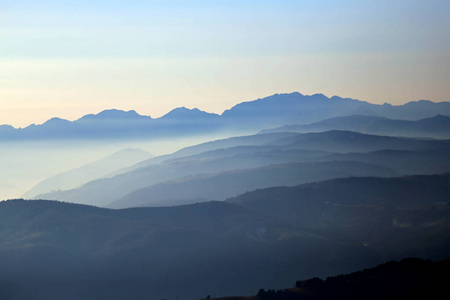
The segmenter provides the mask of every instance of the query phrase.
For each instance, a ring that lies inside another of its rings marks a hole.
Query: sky
[[[40,124],[53,117],[75,120],[84,115],[112,108],[130,110],[156,118],[177,107],[185,106],[219,114],[238,103],[281,93],[299,92],[306,95],[322,93],[329,97],[336,95],[382,104],[386,102],[397,105],[423,99],[439,102],[450,100],[450,0],[418,0],[297,1],[279,0],[274,1],[222,0],[209,1],[79,0],[1,0],[0,5],[0,123],[22,128],[32,123]]]

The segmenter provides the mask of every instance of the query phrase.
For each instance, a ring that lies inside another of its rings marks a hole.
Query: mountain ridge
[[[4,127],[8,125],[0,126],[0,140],[58,139],[103,138],[156,138],[164,136],[191,135],[233,130],[238,131],[258,131],[288,124],[305,124],[319,121],[329,118],[357,114],[361,114],[407,120],[416,120],[434,116],[439,114],[450,116],[450,102],[433,102],[424,100],[411,102],[401,105],[381,104],[374,104],[364,101],[336,96],[329,98],[323,94],[305,95],[298,92],[277,94],[266,97],[240,103],[226,110],[221,114],[208,113],[197,108],[189,109],[183,107],[175,108],[160,118],[154,118],[138,114],[135,110],[126,111],[111,109],[104,110],[97,114],[88,114],[74,121],[70,121],[59,118],[53,118],[41,124],[32,124],[24,128]]]
[[[334,299],[344,299],[348,300],[365,299],[375,300],[380,299],[443,299],[449,295],[445,278],[450,269],[450,259],[437,261],[425,260],[418,258],[412,257],[396,261],[390,261],[374,267],[368,268],[351,273],[328,277],[325,280],[317,277],[296,281],[295,287],[287,289],[267,289],[260,289],[255,296],[238,296],[215,298],[210,298],[216,300],[282,300],[305,299],[311,300]]]
[[[341,116],[323,120],[318,122],[302,125],[286,125],[276,128],[263,130],[259,133],[288,132],[296,132],[300,133],[313,132],[317,132],[333,130],[356,130],[361,133],[382,135],[389,136],[418,137],[422,136],[425,138],[450,138],[450,117],[439,114],[434,116],[414,121],[406,120],[392,119],[381,116],[357,115]]]

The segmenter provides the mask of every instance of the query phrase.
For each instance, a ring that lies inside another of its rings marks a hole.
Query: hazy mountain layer
[[[137,149],[124,149],[100,160],[81,166],[81,167],[57,174],[40,182],[22,196],[26,198],[31,198],[40,194],[60,190],[66,190],[75,188],[90,181],[101,178],[108,177],[110,173],[139,162],[151,158],[153,155],[145,151]]]
[[[206,157],[197,154],[190,157],[182,157],[183,154],[197,153],[201,151],[234,145],[241,145],[264,144],[282,137],[290,136],[293,134],[272,134],[233,138],[211,142],[183,149],[171,155],[164,156],[165,160],[160,157],[153,158],[121,171],[117,172],[119,175],[106,179],[101,179],[90,182],[77,189],[65,191],[56,191],[51,193],[38,195],[34,198],[40,198],[62,200],[69,202],[91,204],[105,206],[114,200],[118,200],[132,191],[159,183],[189,176],[201,174],[213,174],[218,172],[229,171],[239,168],[249,168],[266,165],[276,161],[281,162],[289,162],[291,156],[284,156],[283,152],[275,156],[257,155],[252,155],[252,159],[248,160],[235,156],[235,149],[212,152],[208,151],[204,153]],[[261,150],[246,147],[244,151],[256,152]]]
[[[449,116],[450,102],[446,102],[434,103],[426,100],[410,102],[403,105],[395,106],[389,104],[377,105],[366,102],[348,98],[343,98],[336,96],[329,98],[321,94],[317,94],[309,96],[298,93],[292,93],[288,94],[277,94],[258,100],[241,103],[224,112],[221,117],[228,120],[238,128],[245,128],[248,126],[252,128],[260,128],[272,124],[278,124],[282,126],[289,124],[306,124],[322,120],[340,116],[357,115],[365,115],[383,117],[406,120],[417,120],[425,118],[433,117],[439,114]]]
[[[238,104],[220,115],[204,112],[197,109],[177,108],[162,117],[154,119],[148,116],[142,116],[133,111],[106,110],[95,115],[90,114],[72,122],[58,118],[53,118],[40,125],[34,124],[24,128],[17,129],[5,125],[0,127],[0,141],[55,139],[137,139],[142,139],[207,134],[224,131],[243,132],[250,132],[290,124],[305,124],[330,118],[357,114],[408,120],[415,120],[434,117],[439,114],[450,117],[450,102],[435,103],[428,101],[411,102],[398,106],[372,104],[362,101],[334,96],[329,98],[321,94],[306,96],[298,93],[277,94],[264,98]]]
[[[411,174],[422,174],[429,175],[439,173],[444,173],[450,171],[450,149],[438,149],[420,150],[413,151],[409,150],[381,150],[363,153],[341,153],[324,155],[317,158],[318,161],[331,161],[335,160],[342,161],[347,161],[362,162],[384,166],[393,170],[402,175]]]
[[[34,198],[52,199],[70,202],[105,206],[124,197],[128,194],[143,188],[149,188],[156,184],[177,180],[182,181],[191,180],[190,176],[205,175],[237,170],[241,170],[283,163],[296,162],[330,161],[334,159],[330,156],[324,159],[318,158],[332,151],[336,153],[369,152],[387,149],[424,151],[422,150],[448,152],[450,148],[450,140],[428,140],[377,136],[345,131],[331,131],[320,133],[296,134],[275,133],[251,136],[222,140],[201,145],[180,151],[173,156],[168,156],[161,162],[156,158],[145,161],[114,177],[90,182],[76,189],[39,195]],[[422,169],[445,171],[441,166],[447,165],[448,158],[440,165],[434,156],[429,165],[424,165],[419,160],[409,165],[409,174],[420,173]],[[263,177],[263,172],[259,174],[255,173],[240,182],[236,187],[235,193],[240,193],[257,188],[268,187],[269,185],[258,186],[252,183],[252,177]],[[297,172],[280,176],[275,185],[290,185],[305,182],[306,171],[299,181]],[[310,181],[354,175],[346,172],[345,166],[343,170],[330,169],[328,175],[323,168],[320,176],[311,177]],[[208,193],[193,195],[189,192],[191,188],[186,184],[186,195],[182,196],[182,191],[178,189],[179,197],[164,199],[175,200],[183,199],[190,201],[194,199],[207,197]],[[223,146],[244,144],[248,145],[254,143],[260,146],[233,147],[203,152],[194,155],[183,157],[181,153],[193,153],[206,149],[212,149]],[[222,194],[227,195],[221,189],[233,191],[232,183],[228,184],[222,180],[219,189],[214,195]],[[358,171],[360,175],[371,175],[378,176],[383,175],[379,172],[369,173],[375,170],[369,166],[366,171]],[[341,160],[352,161],[350,154]],[[396,173],[382,173],[386,176],[391,176]],[[134,199],[133,203],[143,203],[138,199]],[[156,187],[152,190],[157,190],[162,187]],[[266,180],[266,184],[270,184],[270,180]],[[120,207],[125,207],[124,201]],[[159,197],[156,202],[163,200]],[[384,164],[385,168],[391,167]],[[383,166],[383,158],[380,162]]]
[[[290,186],[302,183],[349,176],[370,176],[391,177],[397,175],[394,171],[382,166],[362,163],[343,161],[332,161],[319,163],[296,163],[272,165],[254,169],[238,170],[211,175],[200,176],[183,178],[179,180],[162,183],[133,192],[121,199],[112,203],[107,207],[118,208],[123,208],[141,206],[162,206],[200,202],[207,200],[223,200],[253,190],[282,185]]]
[[[284,137],[288,137],[296,135],[296,133],[269,133],[265,134],[261,134],[233,137],[210,141],[196,145],[183,148],[173,153],[165,155],[158,156],[117,171],[116,175],[122,174],[128,172],[141,168],[161,163],[162,162],[170,162],[170,161],[185,157],[202,154],[217,150],[239,147],[247,147],[262,146],[273,143],[274,141]],[[229,156],[226,153],[220,156]]]
[[[428,175],[447,172],[450,168],[450,150],[409,151],[403,150],[384,150],[362,153],[328,154],[324,152],[312,152],[296,150],[288,151],[279,151],[271,150],[267,155],[273,154],[272,161],[275,161],[275,153],[288,160],[292,161],[296,159],[303,162],[284,165],[272,165],[257,169],[241,170],[204,176],[188,177],[155,185],[130,193],[120,200],[113,203],[108,207],[121,208],[139,206],[157,206],[186,204],[200,202],[207,200],[223,200],[228,197],[250,190],[278,185],[290,185],[327,179],[350,176],[364,176],[368,174],[372,176],[389,176],[411,174],[424,174]],[[250,153],[246,155],[240,155],[241,160],[249,162],[253,159],[263,158],[269,160],[265,157]],[[327,163],[317,163],[318,161]]]
[[[179,136],[211,133],[220,129],[221,125],[217,123],[218,115],[200,111],[197,109],[190,110],[185,108],[177,108],[161,118],[153,119],[148,116],[143,116],[138,114],[134,111],[108,110],[103,111],[95,115],[91,114],[74,121],[70,121],[58,118],[53,118],[40,125],[33,124],[27,127],[17,129],[5,126],[0,128],[0,141],[55,139],[59,140],[76,139],[122,139],[131,140],[153,138],[162,138],[170,136]]]
[[[293,285],[293,281],[315,277],[325,277],[357,270],[390,260],[413,256],[436,260],[447,258],[450,248],[450,207],[447,202],[450,189],[450,174],[430,176],[412,176],[397,178],[346,178],[291,187],[273,188],[251,192],[224,202],[214,202],[174,207],[113,210],[80,205],[46,201],[25,201],[21,200],[0,202],[0,296],[6,299],[113,299],[136,298],[194,299],[208,295],[217,296],[255,294],[261,288],[285,288]]]
[[[273,129],[263,130],[262,133],[277,132],[297,132],[301,133],[310,132],[317,132],[335,130],[343,130],[356,131],[361,133],[391,136],[416,137],[422,137],[446,139],[450,138],[450,117],[440,115],[430,118],[423,119],[415,121],[399,120],[394,120],[382,117],[355,115],[338,117],[321,121],[306,125],[288,125]]]
[[[365,134],[349,131],[342,131],[335,130],[324,132],[299,134],[280,139],[272,144],[282,146],[288,149],[295,148],[307,150],[326,150],[339,153],[358,152],[364,152],[382,150],[416,150],[439,149],[450,149],[450,140],[433,140],[382,136]]]

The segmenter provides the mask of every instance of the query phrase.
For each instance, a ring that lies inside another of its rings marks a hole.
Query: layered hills
[[[172,154],[143,161],[133,166],[116,172],[114,176],[89,182],[75,189],[57,191],[33,196],[36,198],[49,199],[119,208],[142,206],[184,204],[209,200],[222,200],[251,190],[279,185],[286,185],[290,186],[302,183],[349,176],[373,176],[386,177],[409,174],[432,174],[446,172],[450,165],[450,141],[379,136],[346,131],[330,131],[318,133],[272,133],[238,137],[214,141],[180,150]]]
[[[372,177],[335,179],[289,187],[280,187],[250,192],[223,202],[210,202],[188,205],[154,208],[137,208],[114,210],[82,205],[40,200],[13,200],[0,203],[0,262],[2,269],[0,276],[0,294],[8,299],[32,298],[37,299],[122,299],[126,298],[151,299],[156,297],[170,299],[191,299],[203,296],[254,295],[262,288],[280,289],[292,286],[294,280],[331,276],[351,272],[390,260],[412,257],[437,260],[446,258],[450,249],[450,215],[448,197],[450,190],[450,174],[385,178]]]
[[[209,200],[222,200],[256,188],[262,188],[277,185],[290,185],[345,176],[390,176],[408,174],[434,174],[448,171],[448,141],[429,140],[433,138],[449,138],[450,127],[449,106],[447,102],[435,103],[427,101],[411,102],[402,106],[376,105],[357,100],[337,97],[328,98],[320,94],[305,96],[299,93],[281,94],[239,104],[219,115],[211,114],[196,109],[178,108],[157,119],[140,115],[133,111],[107,110],[95,115],[87,115],[73,122],[55,118],[43,124],[16,130],[7,126],[1,127],[11,133],[16,133],[26,139],[27,134],[37,139],[46,138],[61,140],[76,138],[100,140],[106,138],[127,140],[131,139],[176,138],[172,134],[187,137],[197,134],[216,133],[222,130],[230,132],[253,132],[276,125],[285,125],[274,129],[267,129],[260,134],[247,135],[213,141],[182,149],[174,153],[149,159],[144,158],[102,173],[91,172],[85,168],[63,172],[40,182],[21,196],[27,198],[41,198],[112,207],[129,207],[137,205],[161,205],[190,203]],[[230,188],[231,180],[239,178],[260,178],[252,182],[241,180]],[[274,177],[264,176],[270,169],[277,170],[277,180],[273,182]],[[342,166],[345,161],[351,171],[338,170],[338,163]],[[77,174],[78,179],[70,181],[74,176],[68,174]]]
[[[92,162],[71,170],[57,174],[39,183],[22,196],[28,198],[33,196],[39,194],[56,190],[65,190],[75,188],[95,179],[108,177],[113,172],[145,160],[149,159],[154,156],[148,152],[138,149],[125,149],[114,153],[100,160]]]

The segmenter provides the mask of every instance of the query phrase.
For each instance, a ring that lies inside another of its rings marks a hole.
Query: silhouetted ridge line
[[[450,270],[450,260],[434,262],[417,258],[409,258],[399,261],[392,261],[370,268],[348,274],[328,277],[324,280],[317,277],[305,280],[297,281],[294,288],[286,289],[266,289],[261,288],[255,296],[239,297],[228,297],[216,298],[223,300],[290,300],[345,299],[351,300],[356,299],[443,299],[449,298],[450,294],[446,286],[446,281],[447,275]]]
[[[139,115],[135,110],[125,111],[114,109],[105,110],[99,113],[86,115],[73,122],[61,119],[54,118],[40,125],[33,125],[23,128],[0,127],[0,141],[19,140],[60,139],[124,138],[129,139],[156,138],[172,136],[181,136],[234,131],[247,132],[253,132],[290,124],[306,124],[336,117],[349,116],[354,114],[405,120],[417,120],[432,117],[439,114],[450,117],[450,102],[443,102],[435,103],[428,101],[411,102],[400,106],[371,104],[363,101],[335,96],[328,98],[322,94],[316,94],[308,96],[296,92],[288,94],[277,94],[264,98],[238,104],[225,111],[220,115],[205,112],[198,109],[176,108],[160,118]]]

